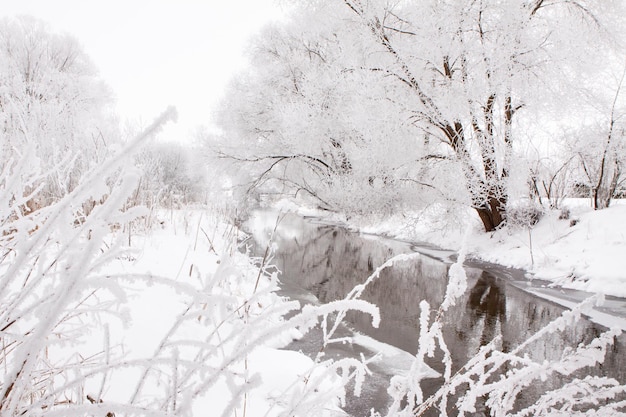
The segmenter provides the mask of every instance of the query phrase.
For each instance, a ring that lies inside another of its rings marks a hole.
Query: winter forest
[[[187,137],[165,138],[162,131],[180,118],[175,102],[148,122],[131,123],[115,110],[115,94],[77,37],[53,29],[46,21],[26,15],[0,19],[0,417],[39,416],[399,417],[404,416],[626,416],[626,236],[626,2],[616,0],[284,0],[285,17],[263,27],[248,40],[246,67],[233,73],[217,108],[206,109],[206,123]]]

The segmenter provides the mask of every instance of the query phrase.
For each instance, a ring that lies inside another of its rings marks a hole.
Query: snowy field
[[[3,315],[14,318],[3,329],[4,348],[0,357],[6,381],[13,379],[14,385],[1,385],[7,398],[5,416],[15,414],[81,416],[88,410],[121,416],[218,415],[271,416],[285,415],[326,416],[342,414],[338,406],[344,384],[337,375],[336,363],[349,369],[349,364],[314,361],[300,353],[279,349],[338,308],[310,309],[297,314],[298,304],[276,296],[276,272],[262,259],[250,258],[238,243],[242,236],[236,228],[203,210],[150,213],[153,228],[145,229],[144,219],[102,236],[101,257],[84,253],[90,264],[75,275],[71,274],[71,258],[97,238],[83,235],[86,229],[78,228],[75,235],[67,234],[67,259],[54,243],[38,253],[40,257],[58,256],[55,263],[61,267],[58,285],[52,278],[53,267],[48,271],[50,282],[33,271],[25,283],[29,305],[23,307],[18,293],[8,292],[3,299],[15,306],[11,311],[3,310]],[[25,377],[19,358],[32,358],[31,379]],[[2,264],[2,272],[6,273],[19,260],[8,254]],[[76,292],[63,287],[62,280],[75,282]],[[42,286],[28,288],[28,279]],[[17,399],[20,394],[31,399],[28,403]],[[293,311],[291,319],[283,319],[283,315]],[[32,305],[33,299],[46,300]]]

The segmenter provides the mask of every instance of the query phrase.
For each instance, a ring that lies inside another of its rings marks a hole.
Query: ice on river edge
[[[324,217],[364,233],[380,235],[429,244],[448,250],[459,251],[465,241],[468,258],[478,259],[507,267],[522,269],[528,271],[527,278],[546,280],[556,287],[567,288],[619,297],[626,297],[626,200],[614,200],[610,208],[597,211],[591,209],[589,199],[566,199],[563,203],[564,210],[569,211],[569,218],[563,218],[561,210],[547,211],[536,225],[531,228],[523,227],[511,227],[488,233],[484,232],[477,218],[471,210],[467,209],[466,217],[473,219],[469,237],[465,236],[464,226],[447,221],[440,208],[434,205],[428,209],[414,213],[408,212],[373,221],[366,219],[349,219],[308,208],[302,208],[288,201],[282,201],[275,206],[277,210],[295,212],[303,215]]]

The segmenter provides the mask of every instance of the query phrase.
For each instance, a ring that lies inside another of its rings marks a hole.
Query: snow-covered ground
[[[550,281],[557,286],[622,297],[626,297],[626,204],[618,200],[608,209],[595,211],[590,208],[588,200],[568,200],[563,206],[569,210],[569,216],[563,218],[561,210],[548,211],[533,228],[519,226],[506,228],[492,233],[484,233],[477,221],[470,225],[469,233],[465,233],[461,228],[443,230],[429,227],[428,223],[417,224],[416,228],[394,227],[392,222],[365,230],[392,233],[400,237],[424,240],[447,249],[459,250],[465,244],[469,256],[497,264],[527,270],[529,278],[537,278]]]
[[[338,398],[343,391],[333,378],[321,376],[327,370],[301,353],[279,349],[296,337],[302,336],[296,326],[286,326],[280,314],[298,307],[275,295],[276,274],[261,272],[253,260],[237,247],[238,229],[202,211],[161,212],[157,228],[132,236],[130,256],[121,258],[106,268],[106,275],[128,277],[125,289],[129,299],[122,305],[124,322],[109,323],[109,343],[123,350],[125,362],[147,363],[138,369],[149,369],[152,376],[147,378],[142,393],[144,398],[165,398],[172,378],[164,369],[176,372],[176,361],[180,362],[180,412],[195,415],[220,415],[273,416],[295,410],[302,415],[341,415]],[[143,381],[137,368],[125,367],[111,372],[102,396],[106,402],[125,404]],[[181,380],[186,372],[194,373],[193,367],[183,366],[187,360],[197,362],[198,367],[209,366],[186,381]],[[215,376],[207,372],[211,367],[218,378],[213,384],[198,384],[197,376],[210,380]],[[192,398],[191,392],[184,392],[185,386],[197,384],[196,398]],[[160,361],[171,362],[164,367],[158,365]],[[313,383],[319,374],[319,383]]]
[[[490,235],[475,235],[469,245],[471,253],[480,259],[504,265],[529,270],[529,276],[551,281],[557,286],[621,297],[626,297],[626,204],[617,204],[604,210],[594,211],[580,201],[570,201],[568,205],[570,209],[570,216],[566,219],[560,219],[560,212],[556,211],[548,212],[532,230],[519,228],[509,231],[500,231]]]
[[[352,372],[359,364],[326,361],[320,356],[317,360],[281,348],[339,310],[351,305],[300,308],[300,304],[277,296],[277,272],[265,259],[252,258],[240,245],[242,233],[227,220],[207,210],[188,210],[155,212],[134,219],[134,223],[98,223],[104,211],[94,210],[85,223],[77,225],[63,217],[51,217],[48,224],[32,231],[29,239],[20,240],[17,232],[5,244],[15,243],[15,251],[5,253],[0,271],[8,300],[0,311],[8,320],[0,332],[4,346],[0,351],[3,374],[0,390],[5,389],[3,406],[15,408],[16,414],[3,411],[2,415],[51,415],[75,416],[92,415],[195,416],[328,416],[345,415],[339,406],[349,376],[339,377],[336,370],[341,367]],[[23,369],[32,356],[29,379],[22,378]],[[42,244],[41,250],[29,250],[29,245]],[[47,270],[36,263],[44,258]],[[24,278],[15,284],[10,277]],[[73,273],[72,267],[78,264],[81,268]],[[16,381],[7,386],[3,381]]]

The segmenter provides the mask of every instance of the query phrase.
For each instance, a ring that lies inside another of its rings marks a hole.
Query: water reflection
[[[294,298],[308,298],[312,293],[321,303],[343,298],[355,286],[364,282],[374,269],[396,254],[412,252],[409,245],[398,241],[360,236],[338,227],[312,224],[294,216],[289,216],[282,220],[275,239],[278,249],[274,262],[282,272],[282,284],[284,293]],[[510,351],[547,324],[561,315],[562,308],[547,301],[535,298],[491,273],[467,267],[468,290],[445,315],[444,336],[457,370],[483,346],[496,337],[502,338],[502,351]],[[424,255],[409,262],[401,262],[386,270],[364,291],[362,298],[376,304],[381,312],[380,328],[372,328],[370,317],[358,312],[348,314],[347,321],[354,330],[411,353],[416,354],[419,335],[419,302],[425,299],[435,308],[443,301],[447,284],[448,265]],[[561,357],[565,349],[591,340],[602,332],[599,327],[586,321],[581,321],[567,330],[528,346],[526,353],[536,361],[553,360]],[[348,407],[351,415],[368,415],[371,407],[384,411],[386,398],[386,380],[391,374],[391,370],[379,369],[379,380],[373,380],[369,393],[369,402],[363,398],[349,402]],[[608,354],[604,365],[594,370],[597,374],[611,376],[623,383],[626,377],[625,342],[622,336]],[[563,382],[557,377],[536,386],[517,401],[521,404],[533,403],[536,396]],[[298,342],[292,348],[318,352],[314,334],[307,340]],[[425,389],[427,394],[435,391],[441,382],[433,379]],[[442,372],[441,357],[435,357],[429,365]],[[339,349],[335,354],[354,354],[354,347],[346,347],[344,352]],[[270,233],[266,230],[255,238],[263,245],[263,237]]]
[[[506,326],[506,302],[505,289],[496,282],[496,278],[492,275],[486,272],[482,272],[479,278],[471,289],[467,303],[467,310],[469,310],[469,321],[468,328],[470,335],[475,328],[482,326],[482,331],[479,338],[480,346],[484,346],[494,339],[500,330]],[[466,332],[460,331],[460,337],[464,337]],[[508,345],[503,349],[508,352]]]

